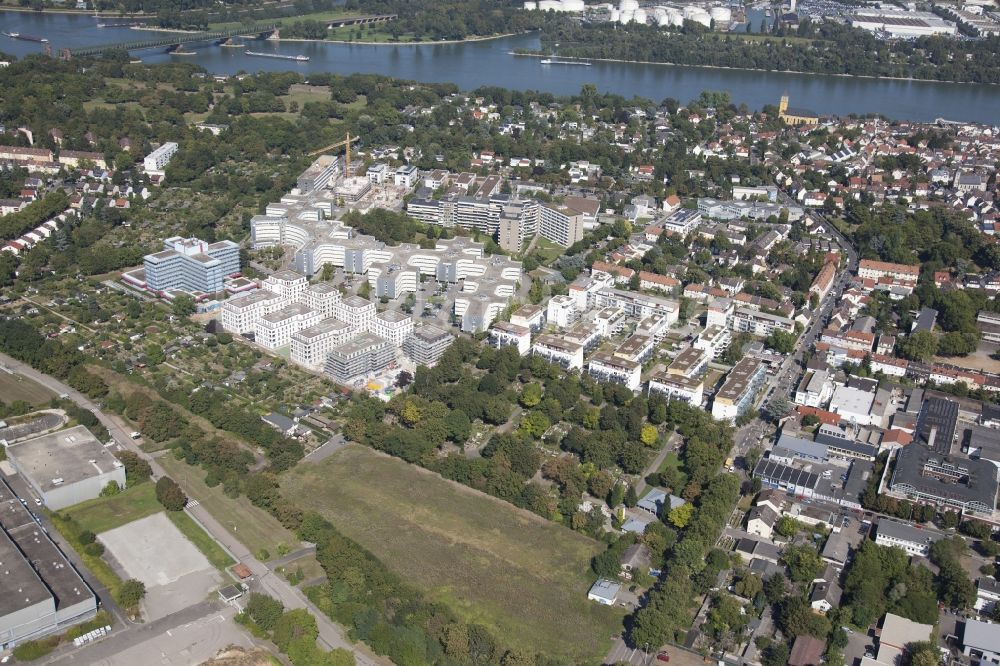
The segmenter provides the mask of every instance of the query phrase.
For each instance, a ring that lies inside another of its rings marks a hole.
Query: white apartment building
[[[565,295],[557,295],[550,298],[547,307],[547,322],[560,328],[567,328],[576,320],[578,313],[575,300],[571,296]]]
[[[649,378],[648,391],[649,396],[659,395],[668,400],[680,400],[694,406],[700,406],[704,399],[704,385],[702,379],[692,379],[679,375],[666,372],[658,372]]]
[[[623,331],[627,322],[624,311],[619,308],[611,307],[603,309],[596,313],[594,321],[594,325],[599,336],[604,337],[609,337],[617,335]]]
[[[543,334],[536,337],[532,345],[532,353],[542,357],[551,362],[555,363],[568,370],[583,368],[583,356],[584,348],[582,344],[566,341],[562,337],[548,334]]]
[[[278,310],[287,305],[287,301],[276,294],[265,290],[260,290],[236,296],[225,301],[222,306],[220,319],[223,327],[226,331],[240,335],[254,332],[258,321],[262,316]]]
[[[272,350],[290,344],[292,334],[306,328],[318,324],[322,318],[320,314],[312,310],[302,303],[293,303],[281,309],[262,316],[258,321],[254,330],[255,340],[259,345]]]
[[[815,370],[806,373],[796,390],[794,398],[795,403],[804,406],[818,408],[823,408],[833,395],[834,385],[829,373],[824,370]]]
[[[717,325],[707,326],[705,330],[699,333],[692,345],[695,348],[704,350],[709,353],[712,359],[716,359],[720,356],[727,350],[732,339],[731,331],[728,328]]]
[[[859,263],[858,276],[863,279],[878,280],[883,277],[890,277],[899,280],[916,282],[919,279],[920,265],[908,265],[871,260],[861,260]]]
[[[377,163],[368,167],[366,174],[371,184],[376,185],[380,185],[386,182],[388,178],[388,168],[386,164],[382,163]]]
[[[668,374],[683,376],[690,379],[702,375],[707,369],[710,358],[709,354],[706,350],[692,346],[681,351],[668,366],[666,370]]]
[[[365,330],[369,329],[371,320],[376,316],[376,303],[355,295],[342,297],[334,307],[334,317],[348,324],[353,328]]]
[[[267,277],[262,284],[262,288],[277,294],[290,302],[302,300],[303,295],[307,288],[308,284],[306,277],[301,274],[289,269],[285,269],[277,272]]]
[[[706,316],[706,327],[718,327],[729,328],[734,312],[734,304],[732,300],[728,298],[717,298],[708,304]]]
[[[900,548],[910,556],[926,557],[929,553],[930,546],[943,536],[925,529],[918,529],[909,525],[883,518],[878,522],[875,543],[881,546]]]
[[[655,344],[660,344],[669,332],[670,324],[667,317],[660,315],[653,315],[640,320],[633,334],[644,336],[652,339]]]
[[[732,318],[732,328],[738,332],[748,332],[760,336],[767,336],[776,331],[795,333],[795,322],[788,318],[763,312],[759,312],[749,308],[736,308]]]
[[[658,315],[664,317],[669,325],[676,323],[679,317],[679,305],[677,301],[665,299],[659,297],[616,289],[602,289],[596,293],[596,305],[600,307],[614,307],[622,309],[627,315],[641,320],[651,316]]]
[[[663,227],[666,232],[677,234],[681,236],[685,236],[698,227],[702,220],[702,215],[698,210],[678,209],[673,212],[664,219],[656,223]]]
[[[308,286],[303,292],[301,300],[310,308],[318,312],[325,318],[333,317],[341,300],[342,295],[338,287],[332,282],[319,282]]]
[[[419,176],[419,172],[416,166],[410,165],[398,166],[394,174],[394,185],[400,187],[411,188],[417,183]]]
[[[326,362],[326,357],[332,349],[348,341],[360,333],[358,329],[353,329],[345,323],[333,318],[326,318],[316,324],[292,333],[290,338],[291,350],[290,358],[294,362],[313,369],[321,370]]]
[[[144,169],[148,172],[153,172],[162,171],[169,162],[174,154],[178,151],[179,145],[174,142],[166,142],[153,151],[144,158]]]
[[[368,331],[388,341],[396,348],[401,348],[405,340],[413,333],[414,327],[413,319],[401,312],[393,310],[387,310],[371,317]]]
[[[546,324],[546,309],[539,305],[527,304],[520,307],[511,314],[510,323],[528,328],[533,332],[539,331]]]
[[[634,391],[640,390],[641,382],[641,364],[615,356],[606,352],[597,352],[589,359],[587,367],[590,376],[599,381],[619,383]]]
[[[498,348],[510,346],[515,346],[520,356],[524,356],[529,353],[531,346],[531,329],[508,322],[499,321],[493,323],[489,332],[489,340],[491,345]]]

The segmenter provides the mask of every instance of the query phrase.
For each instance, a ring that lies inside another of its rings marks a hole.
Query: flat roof
[[[52,596],[35,571],[22,555],[13,541],[4,530],[0,530],[0,588],[4,591],[0,596],[0,617],[2,617],[52,598]]]
[[[342,304],[348,307],[361,309],[374,304],[373,302],[356,295],[347,295],[342,300]]]
[[[300,330],[293,334],[293,337],[308,339],[320,336],[333,331],[342,331],[350,329],[349,325],[336,319],[331,317],[323,320],[312,326]]]
[[[993,653],[1000,653],[1000,625],[980,621],[973,619],[966,620],[962,643],[967,648],[974,648]]]
[[[412,336],[425,342],[430,343],[438,342],[444,339],[452,339],[452,334],[434,325],[426,324],[425,325],[415,329]]]
[[[8,447],[7,453],[18,469],[33,480],[36,485],[44,490],[50,490],[59,486],[74,483],[110,472],[120,466],[116,458],[84,426],[80,425],[72,428],[40,436]],[[61,479],[60,484],[52,483],[57,479]]]
[[[908,486],[921,493],[941,499],[957,500],[963,503],[978,502],[991,509],[995,507],[997,490],[997,469],[992,462],[985,460],[947,458],[926,447],[915,442],[902,448],[897,455],[890,488],[906,492]],[[937,469],[948,473],[930,474]]]
[[[364,332],[353,339],[335,347],[331,351],[331,355],[351,356],[381,345],[389,345],[386,340],[371,333]]]
[[[703,361],[707,355],[706,350],[689,347],[682,351],[677,356],[669,365],[669,369],[674,370],[678,370],[683,373],[686,374]]]
[[[55,598],[57,610],[73,605],[94,596],[87,585],[61,552],[44,532],[39,525],[33,522],[8,533],[23,553],[25,558],[36,570]]]
[[[950,453],[955,434],[958,418],[959,405],[956,401],[935,397],[926,400],[921,407],[917,422],[916,439],[920,442],[926,444],[939,453],[944,454]]]
[[[261,318],[262,321],[266,321],[272,323],[277,323],[293,317],[308,314],[314,311],[302,302],[294,302],[279,310],[265,314]]]
[[[748,357],[744,357],[731,370],[727,376],[722,386],[716,395],[717,398],[723,398],[735,401],[743,394],[750,384],[750,379],[758,370],[763,365],[760,361]]]
[[[919,544],[929,545],[941,539],[944,536],[926,529],[919,529],[910,525],[887,519],[882,519],[878,522],[877,529],[877,534],[883,535],[889,538]]]
[[[387,310],[380,313],[376,314],[376,318],[380,319],[387,322],[394,323],[404,321],[410,318],[409,315],[396,310]]]

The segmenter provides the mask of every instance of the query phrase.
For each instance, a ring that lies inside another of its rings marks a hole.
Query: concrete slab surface
[[[167,585],[186,575],[212,568],[208,561],[194,545],[190,543],[170,520],[161,512],[100,534],[98,538],[130,577],[142,581],[148,588]]]

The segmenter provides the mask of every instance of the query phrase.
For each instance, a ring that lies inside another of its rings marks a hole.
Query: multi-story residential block
[[[345,343],[362,332],[357,329],[352,328],[345,323],[333,318],[325,318],[315,325],[294,332],[290,337],[291,353],[290,357],[293,362],[318,370],[324,367],[328,354],[335,348]]]
[[[369,320],[369,330],[374,334],[388,341],[396,348],[402,348],[404,341],[414,332],[414,323],[412,318],[401,312],[394,310],[387,310],[377,314]]]
[[[594,321],[594,326],[599,336],[604,337],[611,337],[619,334],[624,330],[626,323],[626,317],[624,312],[620,308],[611,307],[604,308],[595,314]]]
[[[364,330],[369,329],[370,324],[376,313],[376,307],[375,303],[359,296],[352,295],[341,298],[334,308],[334,317],[346,323],[353,328]]]
[[[716,325],[706,327],[706,329],[698,334],[692,345],[694,348],[706,350],[712,359],[716,359],[722,355],[728,348],[732,339],[732,335],[729,328]]]
[[[263,290],[259,290],[230,298],[223,303],[221,310],[221,322],[224,329],[232,333],[245,334],[254,332],[258,321],[265,315],[278,310],[287,305],[287,301],[275,293]]]
[[[568,370],[575,369],[583,369],[584,345],[574,342],[570,342],[559,336],[547,334],[537,335],[532,344],[532,353],[558,365]]]
[[[340,156],[321,155],[298,177],[296,186],[300,193],[306,194],[328,187],[332,180],[341,170]]]
[[[715,298],[707,305],[706,320],[706,328],[716,327],[731,328],[732,320],[735,308],[734,303],[731,298]]]
[[[144,257],[145,281],[148,289],[158,292],[176,289],[193,293],[215,293],[224,290],[224,278],[240,272],[239,246],[231,241],[222,241],[210,244],[195,238],[170,237],[164,241],[164,250]]]
[[[394,350],[388,342],[370,333],[362,333],[356,337],[333,348],[327,354],[324,371],[333,381],[343,385],[349,385],[359,381],[369,374],[380,372],[390,365],[395,359]]]
[[[369,272],[369,285],[374,288],[375,296],[379,298],[386,297],[390,299],[396,299],[407,293],[415,293],[420,282],[420,275],[418,270],[414,268],[406,268],[393,264],[385,267],[380,267],[377,271],[374,266]]]
[[[590,357],[587,365],[588,373],[598,381],[619,383],[636,392],[641,384],[641,364],[615,356],[606,352],[597,352]]]
[[[685,236],[698,227],[702,220],[702,214],[697,210],[679,209],[674,211],[664,219],[657,223],[663,227],[666,232],[682,236]]]
[[[177,143],[173,142],[166,142],[154,150],[144,158],[144,169],[148,172],[158,172],[163,170],[177,151],[179,147]]]
[[[369,166],[365,174],[373,185],[380,185],[385,183],[389,177],[389,173],[387,165],[384,163],[376,163]]]
[[[531,330],[526,327],[511,323],[500,321],[491,324],[489,340],[491,345],[498,348],[510,346],[516,347],[520,356],[524,356],[529,353],[531,344]]]
[[[880,546],[900,548],[910,556],[926,557],[929,553],[930,547],[933,543],[944,536],[926,529],[921,529],[892,520],[884,518],[878,522],[875,541]]]
[[[292,334],[303,329],[318,324],[322,318],[320,314],[310,309],[302,303],[297,302],[288,305],[281,309],[264,315],[257,321],[254,331],[255,343],[272,350],[290,344]]]
[[[824,370],[812,370],[805,373],[796,390],[794,400],[795,404],[819,408],[824,407],[833,395],[834,385],[828,372]]]
[[[301,274],[289,269],[285,269],[277,272],[267,277],[262,284],[262,288],[272,292],[280,296],[290,302],[303,300],[303,296],[308,286],[308,281],[306,277]]]
[[[584,234],[584,213],[564,205],[542,205],[539,210],[539,233],[545,238],[561,246],[568,247],[581,240]]]
[[[538,332],[544,327],[546,320],[546,309],[539,305],[527,304],[520,307],[511,314],[510,321],[513,324],[525,327],[529,329],[533,332]]]
[[[665,339],[669,331],[670,325],[668,318],[660,315],[653,315],[639,321],[634,331],[634,334],[650,338],[654,344],[659,344]]]
[[[404,351],[416,364],[432,367],[439,361],[454,339],[453,335],[442,329],[432,325],[425,325],[415,329],[404,343]]]
[[[640,281],[640,288],[644,290],[656,290],[668,293],[673,293],[680,287],[681,282],[675,278],[668,276],[660,275],[646,271],[640,271],[639,275]]]
[[[536,200],[512,200],[502,208],[498,220],[497,241],[501,248],[513,254],[517,254],[521,252],[525,240],[537,233],[540,208]]]
[[[666,370],[667,374],[677,375],[692,379],[700,376],[706,371],[710,359],[710,355],[706,350],[695,347],[689,347],[680,352],[669,365]]]
[[[715,419],[733,422],[753,405],[757,393],[766,380],[766,366],[755,358],[744,357],[732,369],[727,376],[722,386],[715,395],[712,406],[712,414]]]
[[[332,282],[317,282],[309,285],[302,294],[302,301],[309,307],[318,312],[325,318],[335,317],[334,316],[341,301],[342,295],[338,287]]]
[[[602,289],[596,293],[596,303],[598,307],[613,307],[620,308],[627,315],[641,320],[656,315],[664,317],[669,325],[676,323],[679,317],[679,305],[677,301],[662,298],[650,295],[616,289]]]
[[[871,260],[860,260],[858,270],[858,276],[863,279],[869,279],[878,281],[881,277],[890,277],[898,280],[915,282],[919,279],[920,265],[908,265]]]
[[[410,165],[398,166],[393,177],[395,186],[400,187],[411,188],[416,184],[419,177],[419,171],[416,166]]]
[[[647,336],[639,334],[633,334],[620,344],[613,352],[615,356],[638,363],[643,363],[652,357],[655,346],[653,339]]]
[[[665,371],[657,371],[649,378],[648,391],[649,395],[660,395],[669,400],[680,400],[695,406],[700,406],[704,399],[704,385],[702,380],[690,378],[677,374],[671,374]]]
[[[759,312],[749,308],[735,308],[731,322],[731,327],[738,332],[748,332],[760,336],[767,336],[776,331],[795,333],[795,322],[788,318],[763,312]]]
[[[572,324],[578,318],[578,311],[575,300],[572,296],[564,295],[557,295],[550,298],[547,307],[547,313],[546,320],[550,324],[560,328],[566,328]]]

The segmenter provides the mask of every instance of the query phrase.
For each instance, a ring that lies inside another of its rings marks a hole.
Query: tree
[[[771,349],[779,353],[786,354],[791,354],[794,350],[797,336],[793,333],[776,330],[767,336],[764,341],[766,346]]]
[[[156,496],[158,501],[169,511],[182,511],[187,502],[187,498],[178,484],[169,477],[164,476],[159,479],[156,484]]]
[[[145,585],[141,581],[134,579],[129,579],[122,583],[115,596],[116,600],[123,608],[131,610],[135,608],[144,597],[146,592]]]
[[[669,522],[674,526],[682,529],[687,526],[694,514],[694,505],[688,502],[673,509],[669,512],[667,517]]]
[[[255,592],[249,595],[244,612],[257,626],[266,631],[271,631],[276,625],[284,612],[284,607],[279,601],[267,595]]]
[[[938,350],[938,338],[934,333],[928,330],[920,330],[913,333],[903,340],[899,342],[900,354],[907,359],[923,362],[927,362],[937,354]]]
[[[171,308],[176,315],[184,317],[191,315],[196,311],[196,305],[193,297],[185,294],[182,294],[175,297],[171,304]]]
[[[767,402],[763,410],[764,417],[769,421],[776,422],[788,415],[792,409],[791,405],[788,400],[780,396],[776,396]]]
[[[122,450],[115,454],[124,467],[126,478],[126,483],[128,487],[135,486],[148,480],[152,473],[151,467],[147,461],[134,452],[127,450]]]
[[[395,384],[397,388],[404,388],[408,386],[413,380],[413,376],[410,372],[403,370],[397,376]]]
[[[799,530],[799,525],[796,520],[788,516],[782,516],[775,525],[775,531],[780,535],[787,538],[792,536]]]
[[[624,502],[627,507],[632,508],[636,506],[638,502],[638,497],[636,492],[634,486],[629,485],[626,491],[624,498]]]
[[[822,559],[814,548],[808,545],[793,545],[787,547],[782,557],[783,562],[788,566],[793,582],[805,583],[814,580],[823,567]]]
[[[111,497],[117,495],[121,492],[121,488],[116,481],[111,480],[107,483],[101,491],[100,494],[101,497]]]
[[[648,446],[652,446],[657,442],[658,432],[656,427],[650,424],[646,424],[642,428],[640,436],[642,443]]]
[[[521,392],[519,399],[520,404],[524,407],[528,408],[532,408],[536,406],[541,402],[542,396],[542,391],[541,387],[538,383],[533,382],[525,384]]]

